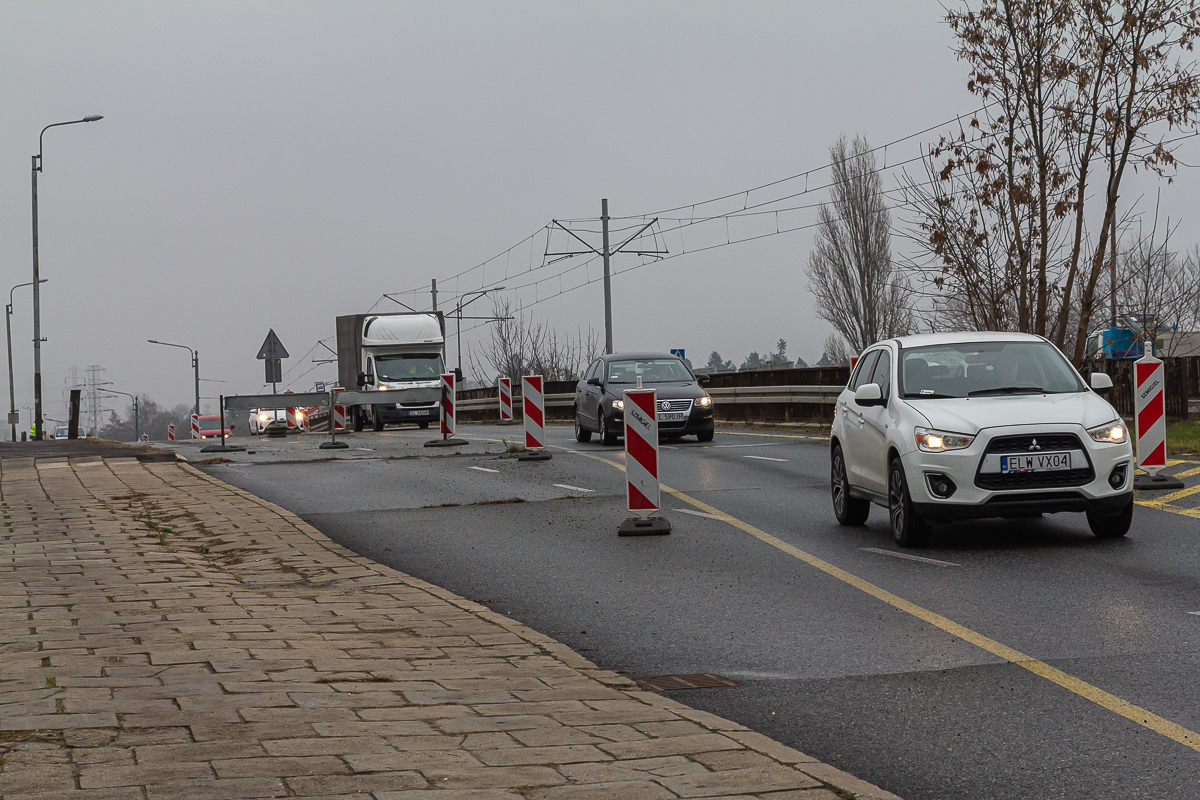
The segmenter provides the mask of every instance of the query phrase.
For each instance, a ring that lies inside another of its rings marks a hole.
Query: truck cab
[[[347,316],[337,318],[339,378],[344,386],[355,386],[361,391],[404,391],[402,401],[355,406],[350,410],[354,430],[359,431],[369,424],[376,432],[387,426],[413,422],[423,429],[439,418],[441,376],[444,372],[444,319],[439,312],[422,312]]]

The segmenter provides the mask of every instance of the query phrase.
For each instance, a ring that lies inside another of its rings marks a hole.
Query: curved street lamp
[[[184,345],[165,342],[154,340],[147,340],[149,343],[180,348],[188,350],[192,356],[192,365],[194,369],[195,379],[195,414],[200,416],[200,397],[198,355],[198,351]]]
[[[43,440],[41,361],[41,344],[44,340],[41,335],[40,318],[40,285],[38,235],[38,173],[42,171],[43,136],[46,131],[54,127],[97,121],[104,118],[100,115],[90,115],[81,119],[51,124],[43,128],[39,136],[39,149],[37,155],[32,157],[32,214],[33,292],[34,352],[34,440]]]

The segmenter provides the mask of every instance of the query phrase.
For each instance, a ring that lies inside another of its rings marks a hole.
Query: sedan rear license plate
[[[1071,469],[1071,455],[1068,451],[1057,453],[1043,453],[1027,455],[1010,455],[1001,457],[1001,473],[1006,474],[1033,472],[1041,472],[1067,470]]]
[[[682,422],[687,420],[687,414],[682,412],[657,412],[657,422]]]

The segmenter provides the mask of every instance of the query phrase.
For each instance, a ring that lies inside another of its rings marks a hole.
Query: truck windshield
[[[443,371],[443,362],[440,354],[405,354],[376,356],[374,360],[378,382],[386,382],[425,381],[438,380]]]
[[[969,396],[1066,393],[1084,391],[1083,387],[1069,363],[1052,345],[1042,342],[977,342],[940,345],[903,350],[901,377],[904,398],[960,398]]]
[[[616,384],[636,384],[638,376],[642,378],[644,384],[671,382],[685,382],[695,380],[684,363],[678,359],[646,359],[644,360],[626,360],[610,362],[608,366],[608,382]]]

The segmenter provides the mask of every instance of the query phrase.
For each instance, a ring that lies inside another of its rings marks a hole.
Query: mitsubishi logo
[[[665,400],[659,402],[659,409],[663,411],[668,411],[670,408],[670,402]]]
[[[1036,438],[1031,441],[1029,449],[1031,451],[1040,451],[1041,449],[1037,442]]]

